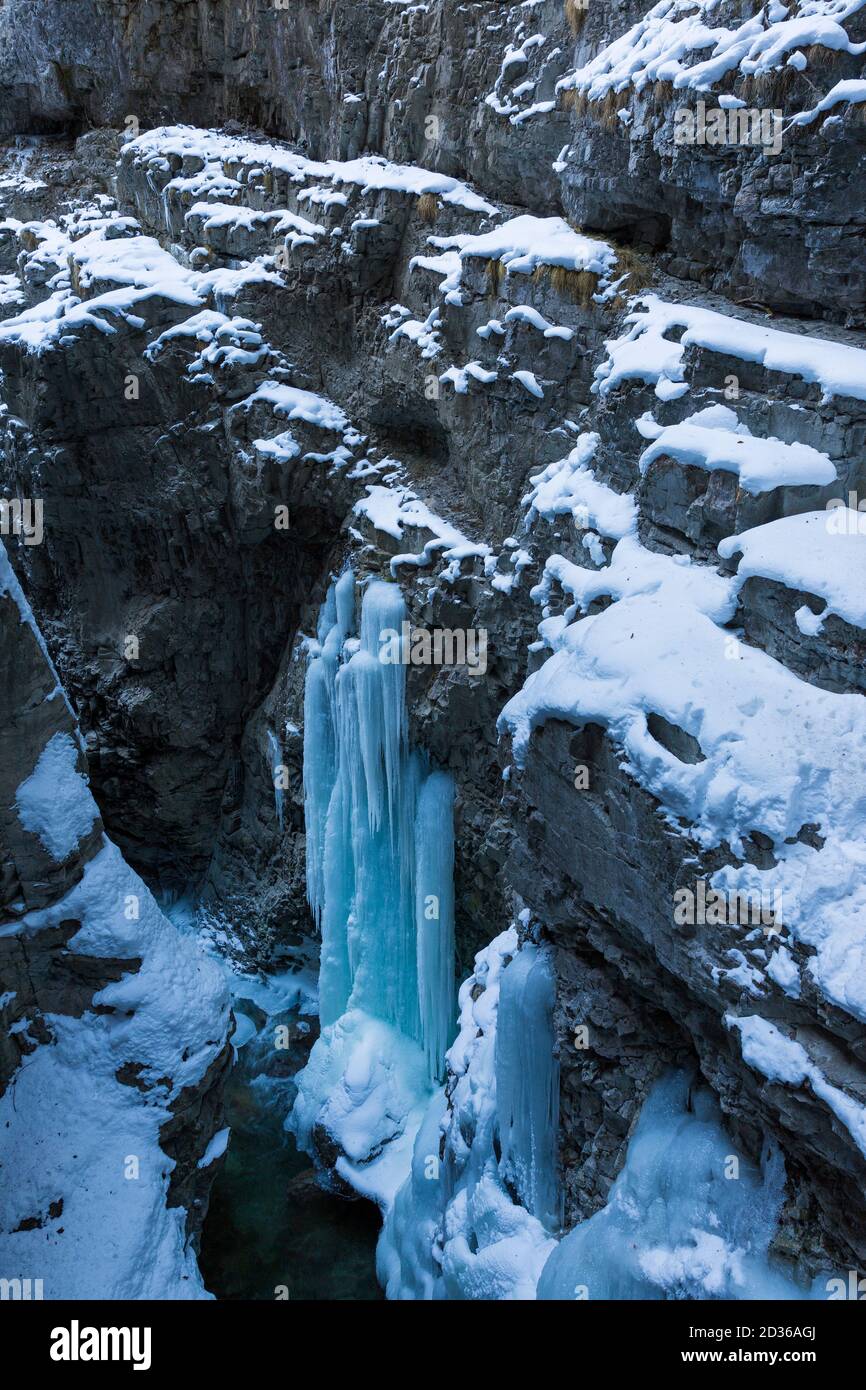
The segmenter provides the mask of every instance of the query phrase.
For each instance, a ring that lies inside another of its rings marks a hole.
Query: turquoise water
[[[206,1288],[220,1300],[271,1300],[288,1295],[289,1300],[380,1300],[383,1296],[375,1277],[375,1248],[380,1226],[379,1210],[369,1202],[344,1198],[319,1188],[308,1156],[300,1151],[282,1126],[295,1092],[291,1078],[304,1063],[310,1040],[296,1014],[288,1014],[268,1022],[286,1022],[295,1036],[290,1049],[276,1053],[270,1043],[270,1028],[265,1028],[239,1051],[237,1065],[228,1086],[226,1120],[232,1130],[227,1156],[215,1181],[201,1240],[200,1267]]]

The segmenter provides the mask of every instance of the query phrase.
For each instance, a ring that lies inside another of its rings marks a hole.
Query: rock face
[[[864,908],[853,843],[858,820],[838,821],[838,760],[862,766],[863,607],[828,548],[824,577],[805,573],[791,542],[784,562],[741,576],[727,538],[816,515],[841,498],[856,539],[856,499],[866,488],[866,422],[861,103],[823,96],[854,77],[865,9],[851,13],[843,41],[792,44],[780,6],[751,17],[726,1],[706,23],[731,31],[752,22],[753,72],[734,60],[701,89],[691,79],[706,36],[660,75],[623,78],[605,44],[644,24],[661,65],[676,38],[632,1],[616,6],[363,3],[153,3],[9,0],[0,13],[0,78],[8,131],[57,135],[26,158],[11,149],[2,186],[2,478],[7,495],[44,500],[45,540],[11,554],[82,727],[99,812],[127,859],[153,886],[197,890],[242,960],[266,966],[313,928],[305,905],[302,762],[305,649],[331,576],[350,560],[357,575],[395,578],[418,627],[486,633],[485,667],[416,665],[407,674],[411,740],[455,776],[458,973],[524,907],[555,953],[560,1064],[560,1167],[568,1226],[603,1206],[646,1094],[664,1068],[695,1064],[717,1096],[737,1145],[756,1158],[768,1136],[784,1151],[789,1185],[777,1246],[801,1275],[866,1264],[862,1110],[866,1095],[862,994],[851,981]],[[59,902],[100,847],[99,821],[69,861],[55,862],[5,811],[2,901],[10,916]],[[113,957],[58,965],[72,926],[60,920],[38,941],[38,988],[24,954],[13,959],[22,1001],[62,990],[72,1016],[121,968]],[[698,100],[784,112],[781,144],[677,142],[677,112]],[[755,923],[675,920],[676,892],[711,881],[784,891],[788,911]],[[647,643],[645,669],[660,672],[634,728],[599,687],[638,679],[590,645],[591,628]],[[187,1122],[198,1137],[218,1126],[215,1079],[226,1059],[218,1048],[200,1086],[175,1098],[163,1145],[179,1161]],[[6,681],[5,705],[49,740],[61,702],[44,700],[47,667],[38,650]],[[742,685],[718,727],[707,713],[716,649],[744,661]],[[756,1018],[804,1056],[799,1076],[764,1066],[746,1032]],[[762,729],[769,743],[764,798],[739,781],[738,745]],[[735,808],[707,825],[684,794],[706,765],[706,806]],[[813,711],[811,762],[776,736]],[[6,807],[27,769],[11,729]],[[668,628],[693,609],[694,650],[672,646]],[[201,1196],[188,1162],[175,1190],[188,1211]],[[817,733],[820,721],[844,731],[832,758]],[[651,695],[695,690],[667,713]],[[822,900],[808,886],[837,876]]]
[[[382,150],[397,159],[472,178],[508,199],[553,209],[558,203],[558,184],[550,165],[568,139],[568,113],[555,111],[530,142],[514,141],[506,121],[478,97],[497,88],[509,34],[519,17],[519,6],[491,10],[489,4],[406,6],[381,0],[349,6],[310,0],[243,0],[231,5],[205,0],[153,0],[140,6],[122,0],[72,0],[61,9],[51,0],[11,0],[0,22],[0,91],[4,92],[2,133],[79,131],[89,125],[125,126],[134,132],[161,123],[182,121],[206,127],[233,119],[287,139],[312,156],[352,159],[368,150]],[[542,56],[530,45],[524,58],[512,57],[508,75],[539,79],[538,101],[551,100],[555,82],[568,69],[569,31],[559,0],[544,0],[537,15],[551,37]]]
[[[194,1258],[215,1167],[199,1165],[221,1123],[224,1080],[231,1060],[227,1003],[218,970],[178,941],[144,886],[109,844],[86,782],[86,759],[77,726],[35,622],[2,549],[0,556],[0,622],[3,646],[2,901],[0,908],[0,1104],[3,1115],[0,1154],[4,1194],[0,1210],[0,1262],[4,1278],[20,1279],[36,1260],[46,1297],[202,1296]],[[185,1027],[177,1014],[181,1001],[154,995],[156,975],[169,997],[173,970],[177,988],[199,987],[207,1016],[203,1028],[194,1003]],[[103,1225],[96,1214],[119,1225],[112,1248],[93,1259]],[[124,1178],[139,1187],[125,1202]],[[160,1043],[147,1035],[163,1027],[167,1035]]]
[[[714,84],[701,88],[680,81],[709,54],[703,44],[658,75],[636,63],[633,86],[612,66],[597,65],[592,84],[568,89],[581,112],[578,137],[571,145],[563,178],[563,205],[580,224],[653,241],[667,270],[678,277],[727,294],[736,302],[758,302],[775,310],[863,325],[862,201],[851,187],[862,152],[862,132],[858,120],[826,123],[824,110],[812,121],[799,125],[790,118],[814,108],[819,100],[810,66],[785,61],[797,48],[796,39],[781,34],[777,61],[760,66],[758,34],[770,27],[761,16],[748,35],[755,46],[741,66],[732,60]],[[763,133],[751,143],[677,140],[677,113],[716,108],[716,93],[764,119]],[[637,25],[659,66],[675,31],[653,43],[660,30],[653,18],[662,8],[628,4],[615,36]],[[840,82],[860,77],[858,58],[840,45],[820,52],[820,97]],[[610,35],[608,12],[590,7],[579,37],[576,67],[594,61]],[[751,18],[744,7],[734,2],[713,8],[711,23],[734,32]],[[845,27],[853,47],[862,42],[866,29],[859,11]]]

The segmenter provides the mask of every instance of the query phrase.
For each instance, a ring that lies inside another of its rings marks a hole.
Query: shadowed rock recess
[[[823,1298],[866,1266],[866,84],[866,0],[665,1],[459,0],[7,0],[0,4],[0,782],[0,1277],[44,1277],[46,1297],[207,1297],[196,1261],[211,1186],[230,1138],[223,1093],[232,1062],[254,1070],[326,1189],[379,1202],[378,1279],[390,1298]],[[274,1019],[318,1014],[320,1030],[293,1078],[273,1057]]]

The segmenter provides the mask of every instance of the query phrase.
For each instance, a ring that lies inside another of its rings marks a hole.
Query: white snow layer
[[[461,181],[417,166],[393,164],[381,157],[370,155],[349,161],[314,161],[281,145],[227,136],[218,131],[178,125],[158,128],[147,132],[124,146],[123,159],[146,164],[177,156],[183,159],[186,167],[198,159],[211,177],[226,183],[223,165],[239,166],[248,175],[253,171],[274,170],[286,175],[293,184],[312,179],[338,184],[355,184],[365,192],[384,190],[414,195],[434,194],[444,202],[472,213],[495,215],[497,210]],[[200,173],[191,175],[192,184],[202,181]]]
[[[652,430],[656,437],[640,457],[640,473],[645,473],[654,460],[663,457],[710,471],[717,469],[737,474],[744,490],[754,495],[782,486],[820,485],[836,480],[836,469],[828,456],[803,443],[787,443],[772,437],[755,437],[730,407],[714,405],[697,412],[680,423]],[[648,433],[653,425],[644,422],[643,429]]]
[[[500,261],[508,274],[530,275],[540,266],[556,266],[575,271],[589,271],[609,280],[616,265],[616,252],[608,243],[577,232],[561,217],[540,218],[529,214],[522,214],[483,234],[429,238],[433,244],[444,249],[456,248],[461,258],[474,257]]]
[[[402,543],[408,530],[429,531],[431,536],[418,552],[407,551],[392,557],[389,569],[394,576],[401,565],[410,565],[420,569],[429,565],[438,554],[448,563],[440,578],[447,582],[458,574],[461,561],[475,556],[484,557],[490,555],[490,547],[485,543],[473,543],[462,532],[439,516],[411,490],[400,485],[367,484],[367,497],[359,499],[353,508],[356,515],[365,516],[374,528]]]
[[[781,518],[727,538],[719,544],[719,554],[725,558],[741,555],[736,576],[740,586],[753,575],[774,580],[791,589],[815,595],[825,601],[827,608],[819,615],[821,622],[832,613],[855,626],[866,629],[866,528],[859,530],[860,515],[849,508],[839,508]]]
[[[866,79],[848,79],[837,82],[830,90],[815,106],[804,112],[799,113],[792,118],[794,124],[803,125],[809,124],[822,114],[840,104],[845,103],[851,105],[866,102]]]
[[[689,390],[682,363],[686,347],[694,346],[762,365],[765,369],[802,377],[806,382],[819,384],[825,399],[843,395],[866,401],[866,350],[827,339],[792,333],[759,325],[699,306],[668,303],[653,294],[639,296],[625,320],[628,329],[620,338],[605,342],[609,357],[596,370],[593,389],[605,395],[626,380],[639,380],[656,386],[656,393],[662,400]],[[678,342],[664,336],[677,328],[684,330]]]
[[[599,444],[599,435],[592,433],[580,435],[576,445],[566,457],[550,464],[540,473],[530,477],[531,490],[522,498],[527,510],[525,525],[530,529],[538,516],[552,522],[557,516],[570,514],[578,524],[586,528],[591,527],[606,537],[620,539],[635,528],[637,520],[637,508],[632,494],[618,494],[606,486],[597,482],[593,472],[588,466]]]
[[[824,1101],[853,1137],[861,1153],[866,1157],[866,1107],[852,1100],[845,1092],[829,1083],[801,1044],[783,1034],[775,1025],[758,1015],[743,1017],[725,1015],[725,1024],[739,1032],[744,1061],[772,1081],[796,1087],[808,1082],[815,1093]]]
[[[715,22],[716,0],[660,0],[622,36],[605,46],[587,63],[559,81],[557,90],[580,89],[594,102],[603,99],[609,91],[619,92],[631,86],[637,93],[655,82],[670,81],[675,89],[707,92],[733,71],[748,77],[782,67],[790,55],[812,46],[855,54],[866,52],[866,44],[852,42],[843,24],[862,8],[865,0],[804,0],[795,7],[772,0],[731,30]]]
[[[202,272],[186,269],[152,237],[140,235],[104,236],[113,219],[107,218],[87,235],[71,241],[50,224],[37,224],[45,234],[62,243],[60,250],[51,253],[66,262],[67,254],[74,273],[74,290],[68,276],[59,275],[57,286],[49,296],[21,313],[0,323],[0,340],[16,344],[38,354],[88,328],[108,336],[116,333],[118,320],[138,329],[145,328],[148,300],[165,299],[194,311],[211,307],[221,314],[226,303],[244,286],[253,283],[279,283],[278,277],[258,263],[243,264],[236,269],[218,268]]]
[[[100,991],[93,1002],[111,1008],[111,1013],[86,1012],[81,1018],[46,1015],[55,1042],[37,1046],[15,1074],[0,1104],[0,1206],[0,1262],[5,1277],[42,1277],[46,1299],[207,1298],[184,1228],[185,1209],[165,1206],[172,1161],[159,1146],[159,1128],[172,1116],[169,1107],[185,1087],[198,1083],[225,1043],[229,1014],[222,970],[204,956],[193,937],[180,937],[115,846],[106,841],[100,853],[86,865],[82,881],[52,908],[29,914],[15,929],[29,934],[74,918],[82,923],[69,948],[88,956],[140,957],[142,965]],[[140,1065],[139,1081],[149,1088],[145,1098],[136,1086],[120,1084],[115,1073],[126,1064]],[[23,1220],[40,1217],[40,1229],[17,1230]],[[62,1214],[50,1218],[47,1208],[62,1199]]]
[[[17,788],[15,800],[20,822],[26,830],[36,834],[55,860],[61,863],[75,850],[80,840],[90,831],[99,814],[89,790],[87,779],[77,770],[79,750],[70,734],[58,732],[46,744],[33,771]]]

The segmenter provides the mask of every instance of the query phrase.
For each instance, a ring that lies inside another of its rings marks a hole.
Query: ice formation
[[[502,1154],[501,1171],[512,1182],[524,1206],[549,1229],[557,1224],[556,1134],[558,1127],[559,1072],[554,1053],[555,1043],[552,1018],[555,999],[555,979],[548,953],[527,943],[502,976],[495,1054],[497,1106]]]
[[[460,1029],[449,1054],[448,1105],[441,1092],[434,1095],[416,1137],[410,1173],[386,1215],[377,1255],[379,1277],[391,1299],[532,1299],[542,1267],[555,1244],[550,1231],[557,1221],[556,1154],[558,1075],[552,1023],[553,973],[548,951],[527,941],[522,947],[513,926],[477,955],[473,974],[460,986]]]
[[[434,771],[421,786],[415,820],[416,922],[417,979],[422,1039],[430,1083],[443,1075],[445,1053],[453,1034],[455,991],[454,978],[453,783],[449,774]]]
[[[299,1081],[299,1096],[289,1123],[303,1143],[309,1144],[314,1125],[324,1124],[351,1160],[362,1160],[402,1134],[414,1133],[431,1089],[444,1073],[444,1054],[452,1033],[454,984],[453,782],[449,773],[429,770],[424,756],[409,749],[406,722],[405,665],[379,659],[387,633],[399,632],[408,612],[398,586],[378,579],[369,583],[363,598],[359,638],[354,637],[354,575],[348,569],[328,592],[306,681],[304,768],[308,896],[321,928],[320,1010],[323,1032]],[[390,1179],[383,1188],[374,1182],[373,1194],[385,1200]]]
[[[680,1072],[669,1074],[657,1083],[645,1102],[622,1170],[612,1188],[607,1206],[566,1235],[548,1259],[538,1285],[538,1299],[571,1300],[688,1298],[695,1299],[798,1299],[808,1294],[768,1261],[767,1251],[778,1221],[785,1183],[784,1164],[778,1151],[767,1150],[760,1171],[734,1151],[712,1093]]]
[[[309,902],[321,925],[320,1007],[323,1031],[298,1082],[298,1094],[288,1126],[311,1148],[316,1129],[328,1131],[342,1151],[335,1170],[358,1190],[378,1200],[386,1213],[379,1254],[380,1274],[392,1297],[531,1298],[558,1219],[556,1140],[559,1086],[553,1027],[554,977],[548,951],[508,931],[482,953],[460,994],[460,1030],[448,1057],[450,1104],[444,1102],[445,1053],[454,1025],[453,779],[409,749],[405,713],[405,666],[378,659],[385,632],[400,632],[407,611],[398,586],[373,580],[364,592],[359,639],[354,631],[354,575],[348,569],[332,587],[322,610],[306,681],[304,770]]]

